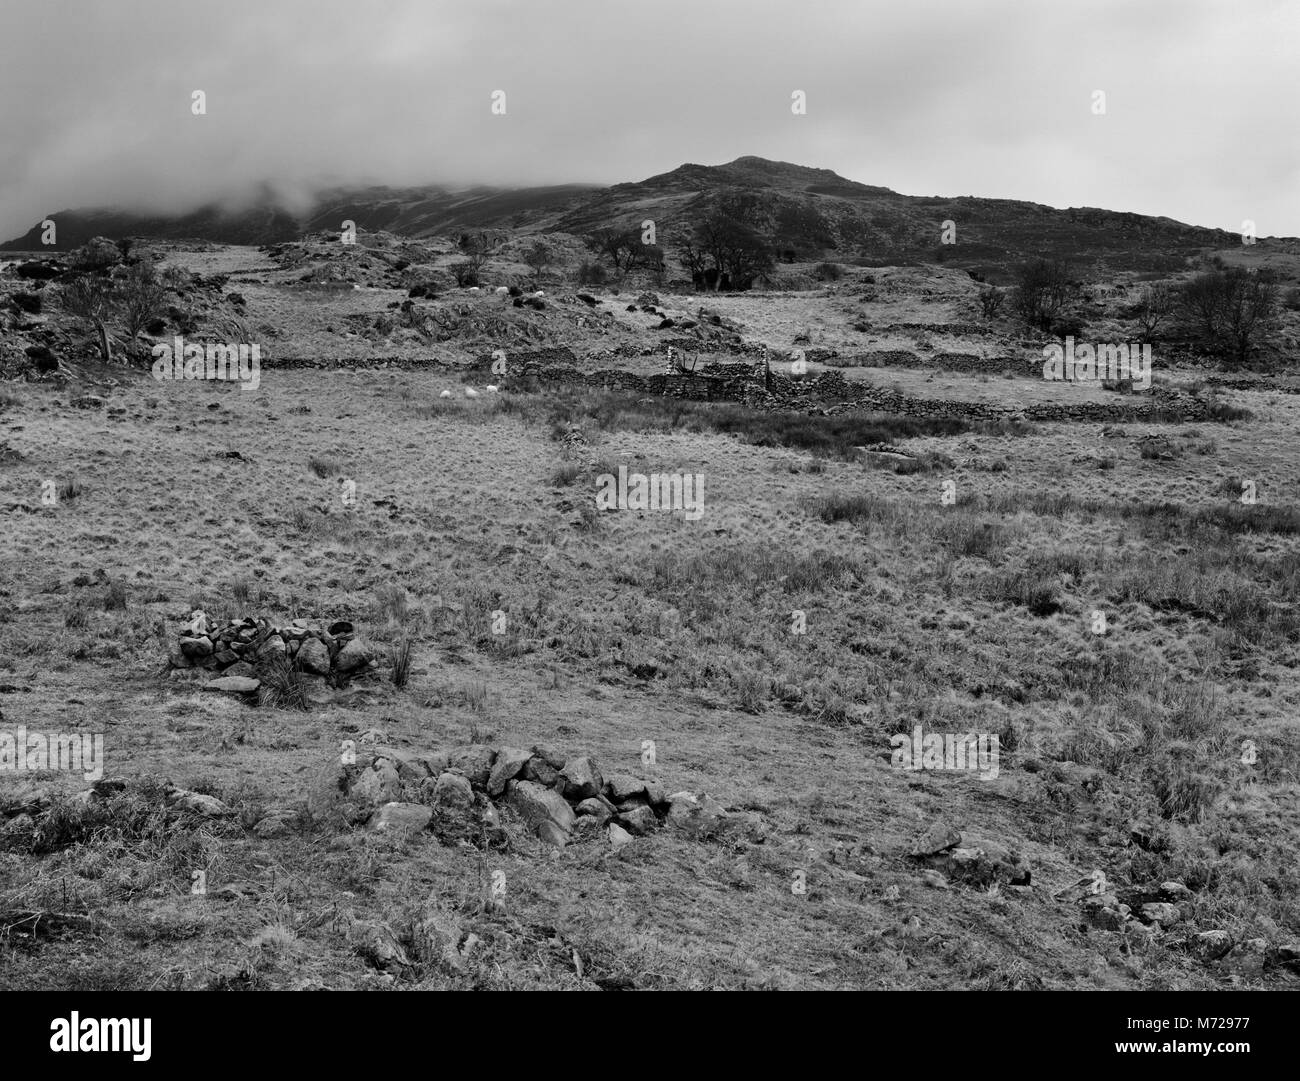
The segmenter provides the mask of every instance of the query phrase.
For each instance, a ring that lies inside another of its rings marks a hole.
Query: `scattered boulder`
[[[1217,963],[1224,974],[1242,979],[1256,979],[1262,976],[1269,946],[1264,938],[1255,938],[1240,942],[1225,956]]]
[[[627,774],[612,774],[605,780],[604,789],[605,794],[616,804],[625,803],[638,796],[644,797],[646,790],[646,782]]]
[[[216,797],[177,788],[168,793],[166,799],[170,807],[177,810],[190,811],[208,817],[224,817],[234,814],[233,810]]]
[[[498,752],[488,779],[486,788],[489,796],[498,797],[504,793],[507,782],[517,777],[532,757],[530,752],[518,748],[502,747]]]
[[[909,854],[915,857],[925,857],[935,855],[957,846],[962,840],[962,833],[943,822],[935,822],[912,845]]]
[[[1147,902],[1142,905],[1140,911],[1140,918],[1147,924],[1159,924],[1162,928],[1166,928],[1178,922],[1181,918],[1181,914],[1178,908],[1174,904],[1163,902]]]
[[[528,824],[536,832],[551,843],[556,843],[557,830],[564,835],[564,840],[572,832],[576,817],[564,798],[553,790],[531,781],[512,781],[507,784],[507,802]],[[554,828],[543,830],[545,823],[549,823]]]
[[[560,778],[560,772],[542,757],[536,754],[532,754],[525,765],[523,772],[523,779],[537,782],[549,788],[555,787]]]
[[[432,788],[432,802],[441,811],[464,811],[474,804],[473,786],[468,778],[458,773],[444,772],[437,779]]]
[[[629,811],[619,814],[618,822],[634,835],[641,836],[650,833],[658,824],[658,820],[653,810],[648,806],[639,806]]]
[[[368,666],[375,659],[373,649],[361,639],[353,638],[340,650],[335,660],[335,666],[341,672],[346,674]]]
[[[331,669],[329,652],[325,644],[318,638],[312,637],[305,640],[295,654],[296,662],[301,669],[313,674],[324,675],[329,675]]]
[[[450,769],[461,771],[473,786],[482,787],[488,783],[496,754],[494,748],[481,744],[474,744],[455,752],[450,759]]]
[[[594,760],[586,755],[567,761],[560,773],[564,783],[564,795],[567,799],[583,801],[599,795],[604,786],[604,781]]]
[[[433,813],[429,807],[415,803],[391,802],[383,805],[373,814],[367,827],[374,831],[405,830],[418,831],[427,827],[432,819]]]
[[[1195,934],[1190,941],[1191,951],[1196,958],[1207,963],[1217,961],[1223,957],[1233,948],[1234,940],[1229,932],[1216,929]]]
[[[387,760],[379,759],[371,762],[349,785],[348,792],[350,796],[364,806],[369,807],[379,806],[385,803],[400,801],[401,791],[401,782],[397,771],[393,764]]]

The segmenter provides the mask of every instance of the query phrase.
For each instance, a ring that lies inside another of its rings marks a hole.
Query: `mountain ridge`
[[[744,193],[760,233],[781,257],[792,258],[849,258],[995,265],[1035,256],[1064,255],[1131,269],[1165,269],[1192,253],[1240,242],[1236,233],[1179,222],[1170,218],[1088,207],[1056,208],[1033,202],[972,196],[914,196],[844,178],[831,170],[746,155],[717,166],[689,162],[644,179],[609,185],[565,184],[516,188],[482,185],[455,189],[437,184],[393,187],[388,185],[336,186],[319,190],[305,210],[295,214],[276,202],[268,184],[261,204],[232,210],[212,203],[180,215],[141,214],[113,208],[68,209],[49,215],[58,224],[58,246],[40,245],[41,225],[0,245],[1,251],[69,251],[98,235],[256,245],[282,243],[312,232],[339,230],[347,219],[362,230],[385,231],[415,239],[479,229],[507,229],[522,233],[568,232],[582,235],[603,227],[639,227],[642,220],[655,220],[661,243],[683,240],[696,222],[727,193]],[[956,244],[940,243],[946,222],[956,231]]]

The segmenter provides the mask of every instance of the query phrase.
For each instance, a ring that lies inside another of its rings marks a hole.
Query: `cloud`
[[[1279,109],[1292,98],[1300,29],[1283,2],[1259,1],[1230,8],[1204,0],[1055,0],[1048,4],[914,0],[904,5],[842,0],[795,2],[566,0],[561,4],[384,0],[364,5],[326,0],[225,0],[219,5],[179,5],[170,0],[44,0],[38,5],[5,5],[0,19],[0,146],[0,237],[14,236],[57,209],[101,204],[173,211],[254,191],[264,180],[300,194],[323,182],[532,184],[637,180],[689,161],[717,164],[747,153],[831,169],[854,179],[915,194],[969,194],[1136,211],[1232,229],[1252,217],[1263,234],[1300,235],[1297,144],[1279,134]],[[792,115],[789,94],[799,88],[808,94],[808,115]],[[492,91],[506,91],[506,116],[490,114]],[[207,95],[207,116],[190,113],[191,93]],[[1108,95],[1105,116],[1090,110],[1097,88]]]

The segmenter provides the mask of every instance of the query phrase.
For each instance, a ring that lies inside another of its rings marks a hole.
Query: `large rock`
[[[507,784],[507,802],[535,833],[553,843],[556,829],[566,836],[572,832],[576,816],[567,802],[554,790],[531,781],[512,781]],[[550,823],[554,829],[544,829],[545,823]]]
[[[1168,927],[1178,922],[1181,917],[1180,911],[1174,904],[1163,902],[1148,902],[1141,905],[1140,915],[1142,920],[1147,923],[1157,923],[1164,927]]]
[[[495,798],[504,793],[507,783],[521,773],[531,757],[531,752],[518,748],[502,747],[498,752],[490,773],[486,788],[488,795]]]
[[[212,642],[207,636],[182,636],[179,643],[181,653],[186,657],[195,660],[201,659],[211,655],[215,649]]]
[[[444,772],[437,779],[432,788],[432,803],[441,812],[463,812],[474,804],[474,793],[469,780],[462,773]]]
[[[1190,941],[1191,952],[1202,962],[1211,962],[1216,961],[1225,956],[1233,948],[1234,942],[1233,936],[1225,930],[1216,929],[1195,934]]]
[[[316,675],[329,675],[331,670],[329,651],[323,642],[317,638],[309,638],[304,640],[296,655],[297,663],[302,670]]]
[[[421,804],[398,802],[391,802],[383,805],[373,814],[367,828],[376,831],[405,830],[418,831],[427,827],[432,819],[433,813],[431,809]]]
[[[731,828],[732,824],[729,814],[719,802],[706,794],[697,797],[694,793],[683,791],[668,796],[666,821],[669,826],[682,832],[692,839],[699,840],[724,834]]]
[[[957,830],[943,822],[935,822],[913,843],[909,851],[912,856],[923,857],[934,855],[959,845],[962,840],[962,834]]]
[[[222,817],[232,815],[233,811],[219,799],[210,795],[198,793],[182,789],[175,789],[167,796],[167,802],[173,809],[189,811],[208,817]]]
[[[450,768],[460,770],[470,781],[473,786],[485,787],[489,780],[496,753],[493,748],[482,744],[474,744],[450,753]]]
[[[586,756],[569,760],[560,772],[564,782],[564,795],[567,799],[577,801],[587,800],[599,795],[604,785],[603,779],[594,759]]]
[[[960,846],[943,851],[937,855],[937,867],[951,878],[982,887],[996,882],[1009,885],[1029,885],[1031,881],[1031,869],[1023,858],[995,841],[967,835],[961,839]]]
[[[653,810],[648,806],[640,806],[619,816],[619,821],[631,834],[640,836],[648,834],[658,825],[658,821]]]
[[[386,760],[376,760],[367,768],[361,770],[348,786],[348,795],[352,801],[367,809],[387,803],[400,801],[401,793],[401,784],[398,772],[392,763]]]
[[[358,638],[352,638],[339,652],[335,660],[335,665],[338,671],[346,674],[356,672],[368,666],[375,657],[373,648],[363,640]]]
[[[563,769],[566,763],[566,757],[548,745],[542,744],[535,744],[532,749],[533,753],[544,760],[557,771]]]
[[[544,758],[533,753],[527,761],[523,770],[523,778],[543,785],[549,788],[555,787],[560,778],[560,772]]]
[[[1219,962],[1220,969],[1225,973],[1243,979],[1257,979],[1262,977],[1267,951],[1267,941],[1261,937],[1240,942]]]
[[[625,803],[637,796],[644,796],[646,791],[646,781],[626,774],[613,774],[605,779],[604,791],[615,804]]]

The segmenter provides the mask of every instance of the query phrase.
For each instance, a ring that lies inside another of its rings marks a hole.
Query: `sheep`
[[[477,391],[470,387],[466,387],[464,392],[466,398],[476,398],[480,395]]]
[[[499,296],[504,296],[508,295],[509,291],[508,287],[504,286],[499,286],[494,289],[494,293]]]
[[[495,385],[490,384],[485,386],[485,390],[490,393],[497,393],[499,388]]]
[[[445,389],[440,393],[439,397],[443,399],[451,398],[453,396],[451,390]]]

